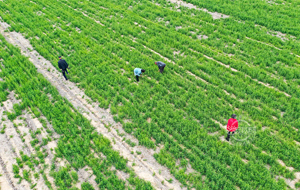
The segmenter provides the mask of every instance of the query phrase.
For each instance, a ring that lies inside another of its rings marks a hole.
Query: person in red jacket
[[[233,113],[231,117],[228,121],[227,127],[228,133],[228,134],[226,138],[227,141],[229,141],[230,137],[230,132],[232,136],[238,128],[238,121],[236,119],[236,115],[234,114]]]

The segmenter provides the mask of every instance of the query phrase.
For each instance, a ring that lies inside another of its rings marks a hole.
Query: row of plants
[[[13,166],[15,177],[26,180],[31,183],[33,178],[37,179],[42,176],[49,189],[67,189],[71,188],[76,189],[75,186],[78,181],[75,174],[80,169],[86,166],[92,168],[96,183],[102,189],[153,189],[150,183],[142,180],[137,177],[132,169],[126,166],[127,160],[122,157],[119,153],[113,150],[109,140],[96,132],[90,122],[85,118],[65,99],[61,97],[56,89],[41,75],[30,61],[24,56],[22,56],[20,50],[6,42],[3,36],[0,36],[1,44],[0,58],[2,59],[0,76],[5,80],[0,83],[2,101],[7,100],[7,91],[14,91],[22,103],[14,105],[14,112],[6,112],[12,122],[22,114],[22,110],[31,110],[32,115],[39,118],[45,129],[47,129],[47,121],[51,124],[55,132],[61,136],[57,140],[57,148],[55,148],[55,155],[50,166],[45,163],[45,159],[48,155],[47,148],[48,141],[55,140],[51,134],[50,129],[44,131],[49,135],[48,139],[40,139],[36,137],[41,133],[41,128],[31,132],[32,141],[29,143],[36,152],[29,156],[21,152],[21,158],[16,159],[17,165]],[[118,178],[115,171],[110,168],[114,167],[119,170],[129,174],[128,183]],[[53,187],[47,178],[45,170],[51,166],[50,176],[54,178],[56,187]],[[56,163],[60,160],[66,160],[69,166],[66,168],[58,168]],[[81,183],[81,189],[92,189],[88,183]],[[32,184],[31,188],[37,188],[36,184]],[[102,154],[106,157],[105,158],[98,156]],[[41,168],[36,171],[36,167]]]
[[[266,27],[273,30],[278,31],[292,35],[299,39],[299,29],[296,24],[300,22],[299,21],[296,16],[298,3],[300,2],[294,1],[285,2],[281,1],[276,1],[272,2],[268,1],[258,1],[258,0],[251,2],[245,1],[241,3],[236,2],[220,1],[214,1],[208,0],[200,2],[193,0],[186,0],[186,2],[191,3],[200,7],[204,7],[212,11],[220,12],[224,14],[227,14],[237,19],[254,22],[255,23]]]
[[[199,42],[169,30],[165,27],[143,19],[139,16],[117,5],[107,2],[94,1],[93,3],[85,1],[86,7],[74,1],[61,1],[65,7],[57,8],[56,2],[36,1],[36,6],[26,0],[25,6],[17,9],[27,9],[34,13],[40,10],[45,14],[37,18],[29,15],[24,11],[20,14],[12,8],[6,7],[14,16],[6,20],[17,18],[25,25],[11,23],[12,29],[26,33],[34,47],[45,57],[53,62],[55,66],[58,54],[70,55],[67,59],[73,60],[73,66],[71,80],[79,84],[93,100],[98,101],[102,107],[110,107],[113,114],[117,114],[114,118],[123,124],[126,131],[135,135],[142,145],[152,148],[159,143],[168,143],[168,134],[174,135],[170,143],[174,149],[171,153],[177,158],[182,157],[189,158],[192,166],[199,172],[207,176],[206,185],[211,188],[224,188],[224,182],[216,185],[210,182],[221,179],[232,187],[237,182],[230,182],[226,179],[227,171],[218,169],[225,163],[231,166],[232,161],[241,160],[243,154],[250,154],[257,167],[250,170],[248,175],[256,173],[257,168],[263,168],[264,164],[270,164],[276,174],[292,178],[292,173],[283,169],[276,161],[277,157],[281,159],[287,164],[297,168],[298,158],[297,146],[289,144],[292,140],[297,139],[299,135],[292,127],[295,120],[290,120],[284,128],[281,127],[283,119],[280,115],[280,111],[286,111],[286,115],[290,116],[294,108],[285,95],[272,89],[262,86],[244,76],[242,72],[236,73],[201,56],[202,49],[196,48]],[[190,139],[210,139],[208,132],[220,131],[220,136],[225,134],[211,118],[220,122],[225,125],[226,119],[233,111],[241,113],[236,108],[249,115],[259,130],[264,125],[270,126],[271,130],[258,132],[253,142],[259,148],[256,152],[254,147],[245,150],[225,144],[220,146],[218,136],[212,138],[211,143],[205,141],[196,143]],[[283,182],[276,183],[273,176],[266,169],[263,175],[270,175],[270,178],[245,178],[238,182],[241,187],[246,187],[250,181],[257,181],[250,186],[260,187],[258,184],[273,184],[274,188],[284,188]],[[165,75],[161,76],[151,64],[162,58],[143,46],[144,45],[173,60],[179,65],[173,65],[169,63]],[[150,78],[144,77],[142,81],[138,86],[133,82],[134,78],[132,72],[136,65],[145,67]],[[220,153],[225,153],[228,160],[223,163],[206,148],[202,148],[202,143],[210,148],[220,149]],[[198,168],[196,158],[200,155],[199,151],[203,151],[206,156],[205,163],[210,170]],[[188,57],[175,60],[171,48],[175,48],[185,53]],[[259,156],[258,152],[264,150],[272,153],[272,162]],[[190,154],[183,154],[183,151],[175,140],[187,147],[195,147]],[[98,24],[92,19],[85,17],[80,11],[85,12],[105,25],[104,27]],[[187,70],[209,82],[207,84],[187,74]],[[240,173],[237,166],[232,166],[231,170],[238,171],[232,176],[239,179]],[[272,129],[291,139],[285,139],[279,135],[271,136]],[[95,4],[109,8],[95,11]],[[25,23],[25,18],[36,24],[31,26]],[[238,156],[230,158],[230,152],[235,152]],[[275,103],[270,96],[275,96],[279,100]],[[131,119],[132,123],[125,123],[123,119]],[[146,121],[149,117],[153,120],[149,125]],[[218,176],[213,175],[210,171],[219,172]],[[200,52],[194,54],[189,47]],[[53,23],[61,28],[52,28]],[[147,33],[142,37],[142,28]],[[136,43],[132,42],[132,38],[137,38]],[[225,94],[223,90],[229,92],[230,96]],[[142,27],[137,26],[134,22],[138,22]],[[278,117],[277,122],[271,116]],[[151,141],[151,137],[155,138],[155,143]],[[290,98],[297,103],[297,98]],[[76,27],[80,29],[81,33],[77,32]],[[274,80],[277,84],[281,84],[278,80]],[[237,101],[244,98],[245,102]],[[51,20],[43,23],[42,20]],[[34,36],[40,37],[38,41]],[[164,47],[159,46],[164,42]],[[46,35],[41,31],[47,31]],[[268,76],[266,80],[272,80]],[[234,88],[230,86],[237,84]]]

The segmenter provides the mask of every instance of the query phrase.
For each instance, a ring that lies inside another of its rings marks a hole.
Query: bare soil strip
[[[14,32],[3,32],[8,26],[6,23],[0,22],[0,32],[6,39],[10,43],[16,46],[20,47],[22,54],[29,57],[29,59],[36,67],[38,72],[39,72],[54,86],[55,86],[60,94],[71,102],[75,108],[82,112],[85,117],[89,119],[98,132],[102,134],[112,142],[113,149],[119,152],[124,158],[128,159],[128,166],[133,168],[135,172],[140,178],[150,182],[157,189],[182,189],[180,183],[172,176],[167,168],[158,164],[153,156],[155,152],[154,150],[150,150],[142,146],[130,147],[127,143],[123,142],[123,137],[119,136],[115,128],[119,128],[119,133],[123,133],[133,141],[138,141],[134,137],[124,132],[121,125],[115,122],[112,115],[106,110],[98,107],[98,103],[88,103],[92,102],[90,98],[72,82],[66,81],[63,78],[61,73],[57,72],[56,68],[47,60],[41,56],[37,51],[31,51],[33,48],[28,40],[23,37],[22,34]],[[109,124],[112,126],[110,132],[103,124]],[[133,154],[130,152],[134,152],[138,151],[142,153],[141,155]],[[170,178],[174,179],[172,183],[167,182]],[[69,73],[72,74],[72,69]],[[131,165],[135,163],[134,167]],[[71,63],[68,59],[67,61]],[[51,72],[48,71],[49,68]]]
[[[1,188],[10,189],[17,190],[17,189],[14,185],[14,183],[13,183],[10,175],[8,171],[7,170],[6,165],[3,160],[0,154],[0,163],[1,167],[0,172],[1,170],[4,174],[6,178],[7,179],[1,179]],[[3,146],[2,144],[1,146]],[[3,185],[4,183],[4,187]]]
[[[169,2],[177,4],[178,6],[182,6],[186,7],[190,9],[194,9],[203,11],[209,13],[211,16],[212,14],[213,19],[229,18],[229,16],[227,15],[215,12],[211,12],[204,8],[197,8],[197,6],[193,5],[194,4],[183,2],[185,1],[177,0],[168,0]]]
[[[2,164],[4,162],[2,162],[0,157],[0,175],[1,173],[0,180],[0,189],[3,190],[1,189],[6,190],[13,190],[14,188],[13,189],[13,184],[11,185],[9,181],[8,182],[7,177],[5,173],[2,169]]]

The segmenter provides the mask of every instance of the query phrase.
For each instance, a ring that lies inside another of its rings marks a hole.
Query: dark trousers
[[[136,79],[138,83],[139,81],[139,76],[136,75]]]
[[[67,69],[63,70],[62,69],[62,73],[65,79],[68,80],[65,73],[66,71],[68,75],[69,74],[67,70]]]
[[[231,132],[229,131],[228,132],[226,139],[227,140],[229,141],[230,137],[232,135],[236,132],[235,131]],[[230,136],[230,132],[231,134]]]
[[[165,66],[161,67],[159,67],[160,72],[163,73]]]

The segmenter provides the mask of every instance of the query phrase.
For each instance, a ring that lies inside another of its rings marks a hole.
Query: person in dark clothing
[[[68,75],[69,74],[67,70],[68,66],[67,62],[63,59],[62,60],[61,56],[59,56],[58,66],[62,71],[62,73],[65,79],[68,80],[65,74],[65,71]]]
[[[236,119],[236,115],[234,114],[233,113],[231,117],[228,121],[227,127],[228,133],[226,139],[228,142],[230,138],[230,137],[232,134],[233,135],[238,128],[238,121]],[[230,132],[231,134],[231,135],[230,135]]]
[[[146,72],[145,71],[144,69],[136,68],[134,70],[135,77],[136,75],[137,82],[139,82],[139,76],[143,74],[142,73]]]
[[[159,61],[154,63],[158,66],[160,72],[163,73],[164,69],[166,65],[165,63]]]

